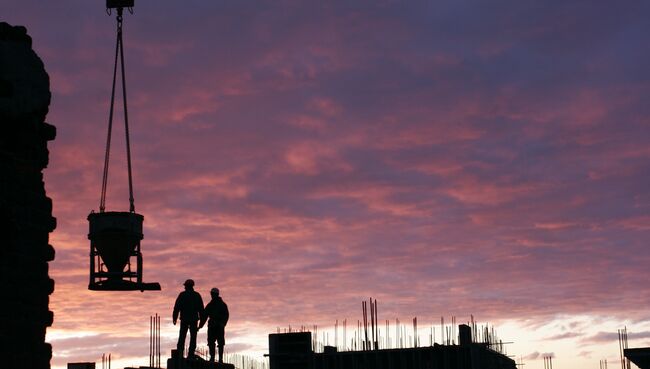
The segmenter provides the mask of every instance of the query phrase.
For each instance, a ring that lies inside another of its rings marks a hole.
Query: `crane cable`
[[[135,212],[133,190],[132,171],[131,160],[130,141],[127,104],[126,85],[122,32],[123,8],[117,8],[117,36],[112,85],[108,129],[106,144],[100,205],[100,212],[103,213],[105,209],[108,175],[112,129],[114,106],[116,81],[118,62],[118,56],[120,57],[120,61],[122,85],[124,115],[126,144],[127,162],[128,174],[129,192],[130,212]]]

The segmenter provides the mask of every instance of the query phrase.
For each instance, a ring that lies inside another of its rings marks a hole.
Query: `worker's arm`
[[[223,326],[225,327],[229,319],[229,311],[227,306],[224,302],[224,311]]]
[[[208,313],[210,305],[210,303],[207,304],[209,305],[206,305],[201,314],[200,324],[199,325],[199,329],[203,327],[208,318]]]
[[[197,298],[198,308],[198,316],[199,320],[202,319],[205,314],[205,311],[203,302],[201,297],[199,293],[196,294]]]
[[[180,304],[181,296],[180,293],[176,300],[173,311],[173,324],[176,325],[179,312],[180,308]]]

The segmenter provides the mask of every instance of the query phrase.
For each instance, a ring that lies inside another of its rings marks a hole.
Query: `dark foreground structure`
[[[52,217],[52,203],[45,193],[42,171],[48,164],[47,141],[54,139],[56,132],[54,127],[44,122],[50,101],[49,79],[42,62],[32,49],[32,42],[24,27],[13,27],[5,23],[0,23],[0,289],[2,296],[0,307],[0,355],[3,368],[22,368],[41,369],[50,368],[51,346],[45,342],[46,328],[52,324],[53,314],[48,308],[49,296],[54,291],[54,281],[48,277],[48,262],[54,259],[54,248],[48,243],[49,233],[56,228],[56,219]]]
[[[269,334],[269,345],[270,369],[516,369],[515,361],[504,355],[489,348],[488,344],[471,342],[470,327],[466,325],[459,325],[460,345],[442,345],[436,344],[432,346],[396,349],[387,349],[337,352],[335,347],[326,346],[324,352],[318,354],[311,349],[311,332]]]
[[[627,358],[637,366],[641,369],[650,369],[650,347],[645,348],[639,348],[625,349],[624,352],[625,357]]]
[[[198,356],[190,359],[184,358],[180,354],[178,350],[171,350],[171,357],[167,361],[167,369],[235,369],[235,365],[228,363],[209,362],[203,359]]]

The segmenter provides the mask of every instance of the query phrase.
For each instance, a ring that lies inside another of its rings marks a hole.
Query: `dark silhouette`
[[[330,368],[347,369],[374,369],[378,368],[399,369],[419,369],[426,368],[449,369],[470,368],[517,369],[517,363],[505,354],[498,351],[500,342],[476,342],[472,340],[472,328],[467,325],[460,325],[458,329],[460,344],[447,343],[442,345],[437,343],[431,345],[395,348],[388,349],[371,346],[368,339],[366,346],[358,351],[354,349],[339,352],[336,346],[324,346],[322,352],[315,352],[311,332],[298,332],[269,334],[269,359],[270,369],[308,368],[315,369],[326,369]]]
[[[624,356],[636,365],[641,369],[650,369],[650,346],[645,348],[626,348],[624,351]]]
[[[131,212],[102,212],[98,213],[92,213],[88,216],[89,224],[89,232],[88,237],[91,241],[90,250],[90,276],[89,289],[97,291],[108,291],[161,290],[160,284],[156,282],[150,283],[143,282],[143,263],[140,242],[143,238],[143,215]],[[132,268],[131,257],[136,257],[135,268]]]
[[[196,347],[196,340],[199,322],[203,314],[204,307],[202,298],[198,292],[194,291],[194,282],[191,278],[184,282],[185,291],[180,293],[176,300],[173,312],[173,324],[176,325],[180,312],[180,318],[181,322],[177,347],[178,356],[182,358],[188,328],[190,332],[190,341],[187,356],[189,358],[193,358]]]
[[[229,311],[227,305],[219,295],[219,288],[212,288],[210,292],[211,296],[211,301],[206,305],[199,329],[203,327],[207,319],[208,321],[208,326],[207,339],[210,356],[210,362],[214,362],[215,350],[215,340],[218,345],[218,362],[223,364],[223,354],[225,342],[225,327],[229,318]]]
[[[2,296],[0,307],[0,359],[2,368],[20,368],[49,369],[52,349],[45,341],[46,329],[52,324],[53,315],[48,306],[49,296],[54,291],[54,281],[48,277],[48,262],[54,260],[55,250],[48,243],[49,234],[56,228],[56,220],[52,215],[52,202],[45,192],[42,170],[48,166],[48,156],[47,141],[53,140],[56,135],[55,127],[45,122],[50,102],[49,78],[41,60],[32,48],[32,40],[23,27],[0,22],[0,234],[0,289]]]

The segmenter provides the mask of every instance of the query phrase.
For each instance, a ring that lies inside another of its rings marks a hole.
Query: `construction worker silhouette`
[[[181,322],[177,346],[177,350],[179,357],[183,357],[185,341],[188,329],[190,332],[190,340],[187,358],[193,358],[196,347],[196,340],[198,328],[198,324],[203,314],[203,301],[199,293],[193,290],[194,282],[191,278],[184,282],[185,291],[181,292],[177,298],[174,306],[173,315],[173,323],[175,326],[180,312],[180,318]]]
[[[218,288],[212,288],[210,292],[212,300],[206,305],[199,328],[201,328],[209,317],[208,326],[207,338],[210,356],[210,362],[214,362],[215,350],[215,341],[217,342],[218,348],[218,363],[223,363],[223,354],[225,342],[225,327],[229,318],[229,311],[227,305],[219,295],[220,292]]]

